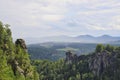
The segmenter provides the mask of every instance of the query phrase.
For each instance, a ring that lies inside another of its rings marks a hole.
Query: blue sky
[[[42,37],[53,36],[64,35],[73,36],[89,34],[95,36],[106,34],[114,36],[119,36],[120,34],[120,0],[0,0],[0,19],[3,23],[7,23],[11,25],[11,28],[13,33],[13,37],[17,38],[22,37]]]

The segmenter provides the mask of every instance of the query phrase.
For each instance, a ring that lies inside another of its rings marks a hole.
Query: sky
[[[13,35],[14,38],[25,37],[38,37],[57,36],[61,35],[74,36],[83,35],[90,34],[88,35],[98,36],[106,34],[114,36],[119,36],[120,34],[120,0],[0,0],[0,22],[1,20],[4,24],[6,23],[11,25],[10,27],[12,31]]]

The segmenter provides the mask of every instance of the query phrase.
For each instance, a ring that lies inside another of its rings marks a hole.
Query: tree
[[[4,25],[1,21],[0,24],[0,80],[40,80],[38,79],[39,77],[36,71],[32,65],[31,65],[28,53],[27,54],[26,47],[24,50],[20,45],[16,46],[15,45],[13,42],[11,34],[12,34],[8,24]],[[22,44],[21,42],[20,44]]]
[[[104,51],[104,46],[102,44],[98,44],[96,47],[96,50],[94,51],[98,52],[96,53]]]
[[[105,48],[105,50],[110,51],[108,52],[113,52],[114,50],[114,46],[112,46],[108,44],[107,44]]]

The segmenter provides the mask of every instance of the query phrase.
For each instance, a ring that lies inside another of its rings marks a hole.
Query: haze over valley
[[[66,42],[69,43],[67,42],[73,43],[71,42],[84,43],[110,43],[114,42],[112,43],[116,42],[119,43],[120,37],[120,36],[117,36],[103,35],[95,37],[90,35],[80,35],[75,37],[63,36],[56,36],[46,37],[38,38],[40,37],[36,38],[31,38],[33,37],[29,38],[23,38],[26,40],[27,44],[35,44],[39,43],[52,42]]]

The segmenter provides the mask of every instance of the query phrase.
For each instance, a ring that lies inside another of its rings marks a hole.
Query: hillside
[[[120,80],[120,75],[119,77],[120,71],[120,47],[115,47],[108,45],[106,45],[98,44],[94,52],[88,55],[85,55],[77,56],[69,51],[67,52],[66,53],[66,58],[64,59],[59,60],[54,62],[45,60],[34,60],[32,63],[32,64],[37,66],[37,68],[40,78],[40,80],[72,80]]]
[[[11,35],[12,37],[12,33],[10,29],[9,30],[9,25],[7,24],[4,25],[1,21],[0,23],[0,80],[38,80],[38,78],[39,78],[34,66],[31,65],[31,62],[29,58],[29,54],[28,54],[26,45],[24,40],[22,39],[17,39],[15,43],[14,44]]]
[[[76,54],[78,55],[91,53],[92,52],[94,51],[97,44],[93,44],[89,43],[85,44],[86,43],[60,43],[48,42],[50,43],[45,43],[30,45],[28,45],[28,51],[31,56],[31,59],[35,59],[33,60],[38,59],[43,59],[44,60],[45,59],[54,61],[58,60],[62,58],[65,58],[65,52],[70,51],[71,51]]]
[[[92,52],[94,52],[95,49],[97,44],[91,43],[69,43],[65,42],[67,43],[63,42],[59,43],[60,42],[47,42],[45,43],[28,45],[28,51],[31,56],[32,61],[33,60],[38,59],[46,60],[45,59],[54,61],[58,60],[62,58],[65,58],[65,52],[70,51],[75,54],[77,55],[88,54]],[[116,46],[120,46],[120,44],[112,44],[110,45]]]

